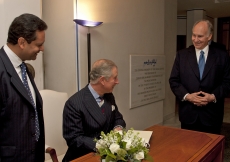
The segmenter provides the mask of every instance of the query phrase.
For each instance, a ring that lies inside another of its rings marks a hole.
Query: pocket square
[[[114,111],[115,110],[115,106],[113,104],[112,106],[112,111]]]

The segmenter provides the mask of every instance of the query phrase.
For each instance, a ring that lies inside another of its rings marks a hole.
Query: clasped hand
[[[208,104],[209,102],[213,102],[215,100],[215,96],[211,94],[203,92],[204,91],[199,91],[201,92],[197,92],[189,94],[186,96],[186,100],[192,103],[197,106],[204,106]]]

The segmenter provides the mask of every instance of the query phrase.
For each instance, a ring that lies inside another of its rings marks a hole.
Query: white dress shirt
[[[203,51],[204,52],[205,62],[205,64],[208,56],[209,46],[208,44],[204,49],[200,50],[201,49],[195,49],[196,51],[197,63],[199,63],[200,52]]]
[[[15,69],[20,79],[22,80],[22,75],[20,65],[22,64],[22,60],[6,45],[8,44],[5,44],[3,48],[10,60],[13,65],[13,66]],[[32,85],[29,76],[28,78],[28,74],[25,75],[27,75],[27,79],[30,90],[32,94],[33,100],[34,98],[35,106],[36,104],[36,98],[34,89]]]

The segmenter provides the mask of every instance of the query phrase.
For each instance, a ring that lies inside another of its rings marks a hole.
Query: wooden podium
[[[212,134],[193,131],[186,130],[158,125],[155,125],[151,127],[144,130],[154,131],[150,140],[150,146],[149,155],[153,157],[154,162],[167,162],[171,161],[180,162],[222,162],[224,153],[224,144],[225,140],[224,136]],[[86,155],[76,159],[71,162],[100,162],[100,158],[93,153],[90,153]]]

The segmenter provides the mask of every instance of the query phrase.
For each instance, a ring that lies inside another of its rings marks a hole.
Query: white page
[[[152,132],[154,131],[144,131],[138,130],[134,130],[134,133],[139,133],[139,136],[143,138],[144,138],[146,143],[149,143],[150,139],[152,135]]]

